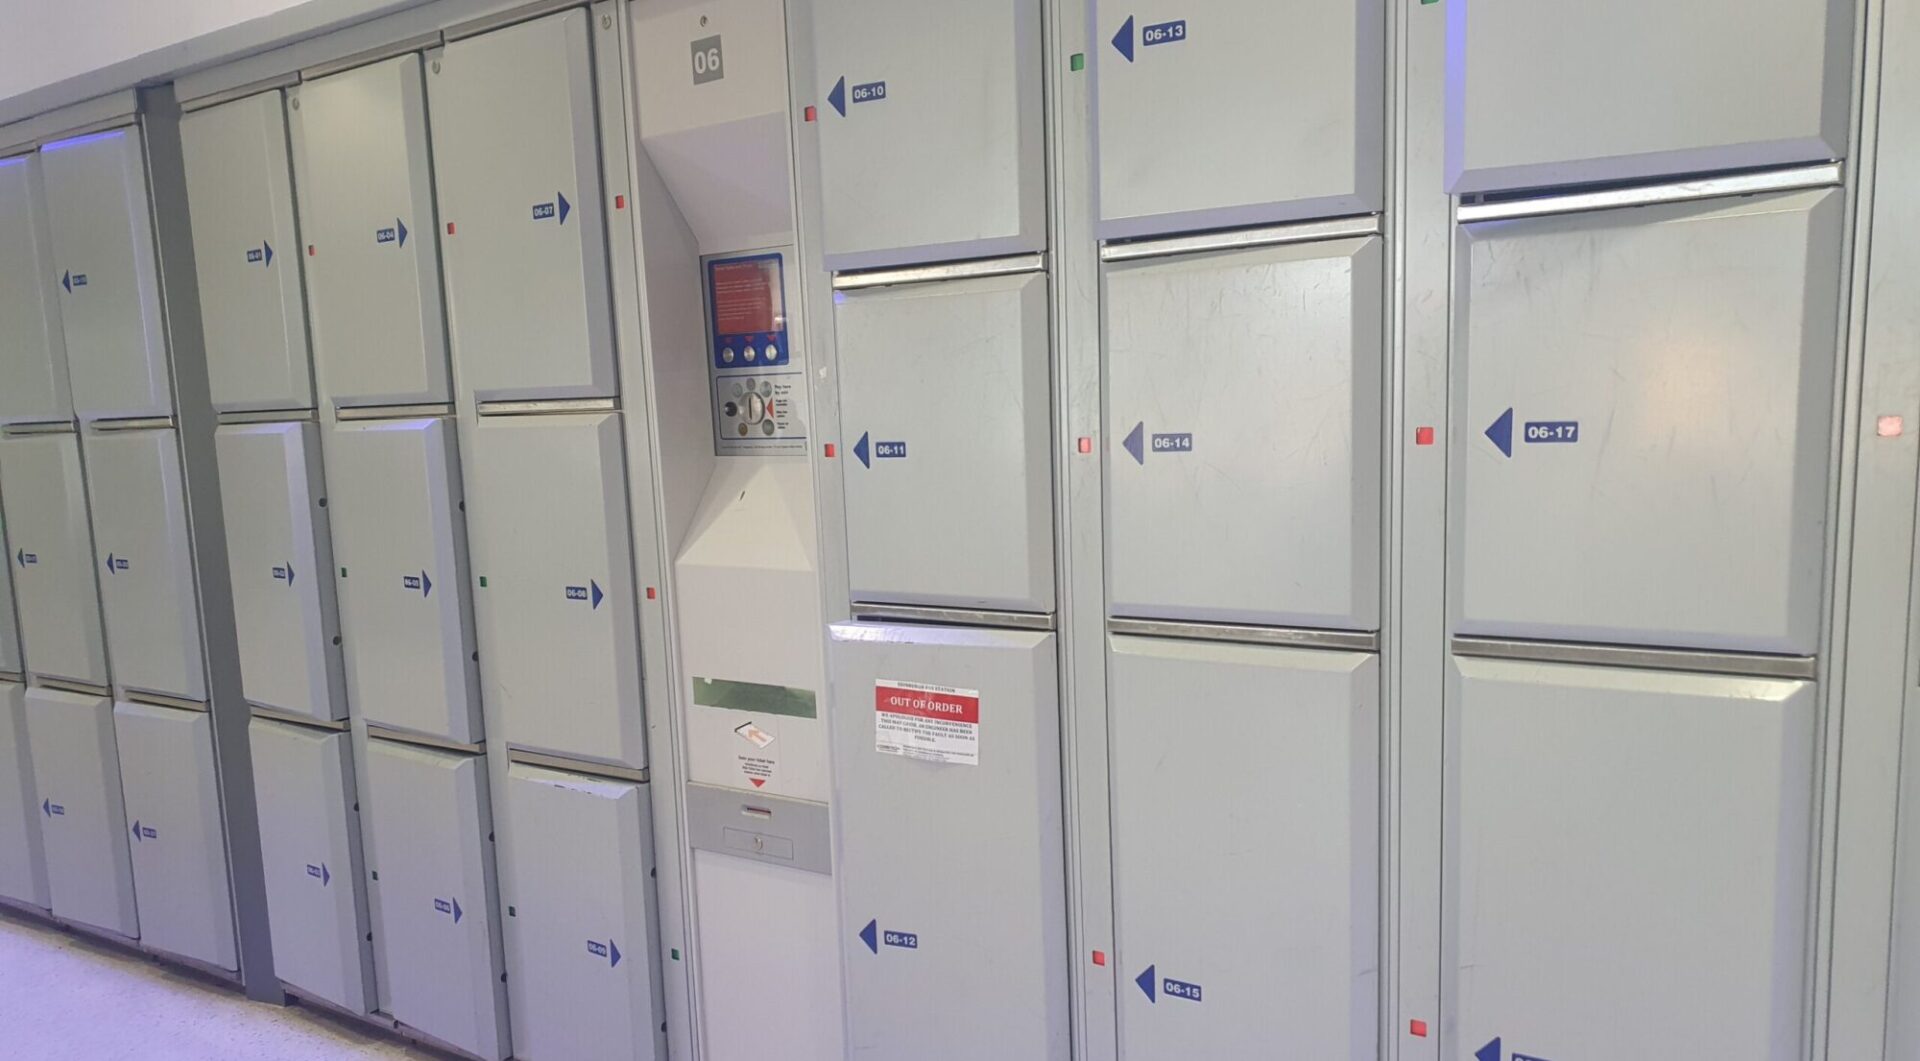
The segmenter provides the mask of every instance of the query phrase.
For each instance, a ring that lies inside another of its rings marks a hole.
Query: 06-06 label
[[[974,690],[885,679],[876,680],[875,706],[876,751],[939,763],[978,765],[980,693]]]

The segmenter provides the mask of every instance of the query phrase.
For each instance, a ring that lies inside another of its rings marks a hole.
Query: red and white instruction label
[[[980,696],[978,691],[903,681],[883,679],[876,681],[876,750],[883,753],[949,764],[978,765]]]

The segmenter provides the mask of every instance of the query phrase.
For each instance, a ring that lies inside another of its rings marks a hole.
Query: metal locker
[[[307,245],[306,276],[315,363],[327,394],[340,407],[447,402],[451,399],[421,57],[411,54],[304,83],[288,90],[301,233]]]
[[[1847,0],[1693,0],[1687,4],[1642,0],[1589,4],[1574,0],[1476,0],[1447,6],[1447,173],[1452,192],[1588,183],[1832,159],[1845,153],[1855,4]]]
[[[1455,627],[1458,633],[1804,654],[1815,650],[1820,615],[1844,195],[1836,189],[1467,225],[1458,240],[1454,397],[1457,427],[1451,504]]]
[[[105,687],[109,678],[86,495],[77,437],[72,432],[0,437],[0,483],[4,483],[7,539],[11,554],[23,652],[34,675]]]
[[[1110,641],[1113,864],[1122,1059],[1270,1057],[1276,1028],[1284,1028],[1288,1055],[1306,1058],[1376,1058],[1378,1051],[1380,904],[1380,765],[1379,664],[1370,654],[1115,636]]]
[[[34,687],[25,694],[28,735],[38,798],[52,912],[55,916],[132,938],[140,935],[112,703],[108,698]]]
[[[444,418],[342,423],[333,430],[329,452],[330,508],[346,669],[353,710],[370,722],[440,736],[463,743],[479,742],[483,733],[471,617],[466,592],[466,541],[452,423]]]
[[[51,904],[38,794],[28,734],[25,696],[26,687],[13,681],[0,681],[0,897],[46,910]]]
[[[335,580],[317,425],[309,422],[222,425],[215,432],[244,694],[251,704],[326,721],[346,717],[344,660],[339,646]]]
[[[1449,709],[1447,903],[1442,931],[1451,941],[1447,1017],[1438,1024],[1458,1037],[1441,1055],[1464,1058],[1498,1038],[1517,1056],[1619,1058],[1642,1056],[1799,1059],[1813,848],[1815,686],[1807,682],[1457,658]]]
[[[73,403],[81,419],[151,417],[171,414],[173,406],[165,327],[161,313],[156,259],[141,133],[132,126],[48,144],[41,151],[53,262],[62,291],[59,298]]]
[[[1104,280],[1107,435],[1113,448],[1107,471],[1108,605],[1116,615],[1293,626],[1371,629],[1378,624],[1383,359],[1383,241],[1372,237],[1108,265]]]
[[[371,870],[380,901],[375,920],[378,958],[389,992],[392,1017],[482,1059],[504,1059],[510,1051],[501,942],[496,923],[495,865],[484,759],[382,740],[369,741],[367,798],[373,824]]]
[[[210,714],[122,701],[113,707],[118,745],[142,943],[227,970],[238,969],[223,823],[213,750],[212,720]]]
[[[1380,0],[1330,0],[1284,5],[1252,0],[1194,6],[1173,0],[1096,1],[1095,28],[1099,235],[1120,238],[1378,211],[1383,200],[1386,13]]]
[[[508,743],[531,750],[639,767],[646,764],[646,721],[643,715],[637,618],[619,414],[482,417],[472,434],[470,531],[475,581],[475,614],[484,697],[494,705]]]
[[[66,368],[65,342],[58,303],[49,282],[55,271],[45,215],[40,155],[29,154],[0,160],[0,348],[7,355],[0,358],[0,423],[65,421],[72,418],[73,409]]]
[[[667,1055],[657,1016],[650,804],[647,786],[514,764],[510,767],[503,810],[508,826],[501,865],[513,1038],[513,1055],[518,1058],[613,1059],[644,1061]]]
[[[101,569],[100,588],[114,681],[121,687],[200,701],[206,697],[197,595],[176,432],[165,429],[89,432],[84,440],[96,556]]]
[[[462,387],[482,399],[549,399],[613,396],[617,391],[588,10],[578,9],[448,44],[433,64],[429,82],[438,202],[442,219],[450,337]]]
[[[315,997],[357,1014],[373,1010],[374,967],[349,733],[294,726],[256,718],[249,724],[274,967],[277,978],[304,995]]]
[[[8,537],[4,515],[4,506],[0,504],[0,675],[18,675],[24,673],[24,662],[21,652],[13,583],[14,560],[12,550],[7,544]]]
[[[1063,1061],[1069,1055],[1068,954],[1055,637],[1039,631],[850,623],[832,625],[829,659],[837,703],[833,716],[841,856],[836,871],[840,886],[851,1058],[956,1061],[993,1058]]]
[[[845,293],[836,299],[843,431],[853,441],[843,469],[851,592],[856,599],[1048,612],[1053,606],[1052,462],[1047,278],[1033,274],[908,285]]]
[[[995,256],[1039,250],[1046,244],[1045,172],[1041,51],[1041,4],[1034,0],[988,0],[960,5],[936,0],[844,0],[811,5],[820,109],[818,122],[824,256],[830,270]]]
[[[220,411],[301,409],[313,407],[314,397],[300,264],[301,250],[295,221],[290,152],[283,94],[276,89],[184,115],[180,124],[207,361],[214,406]]]

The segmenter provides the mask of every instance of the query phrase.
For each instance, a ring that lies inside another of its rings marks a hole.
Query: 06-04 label
[[[881,678],[876,681],[875,706],[876,751],[938,763],[979,765],[980,691]]]

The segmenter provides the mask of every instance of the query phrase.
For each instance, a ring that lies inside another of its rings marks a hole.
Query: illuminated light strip
[[[1612,209],[1764,193],[1810,189],[1840,185],[1844,175],[1842,163],[1830,163],[1738,175],[1704,178],[1627,188],[1481,203],[1462,204],[1456,208],[1456,219],[1460,224]]]

